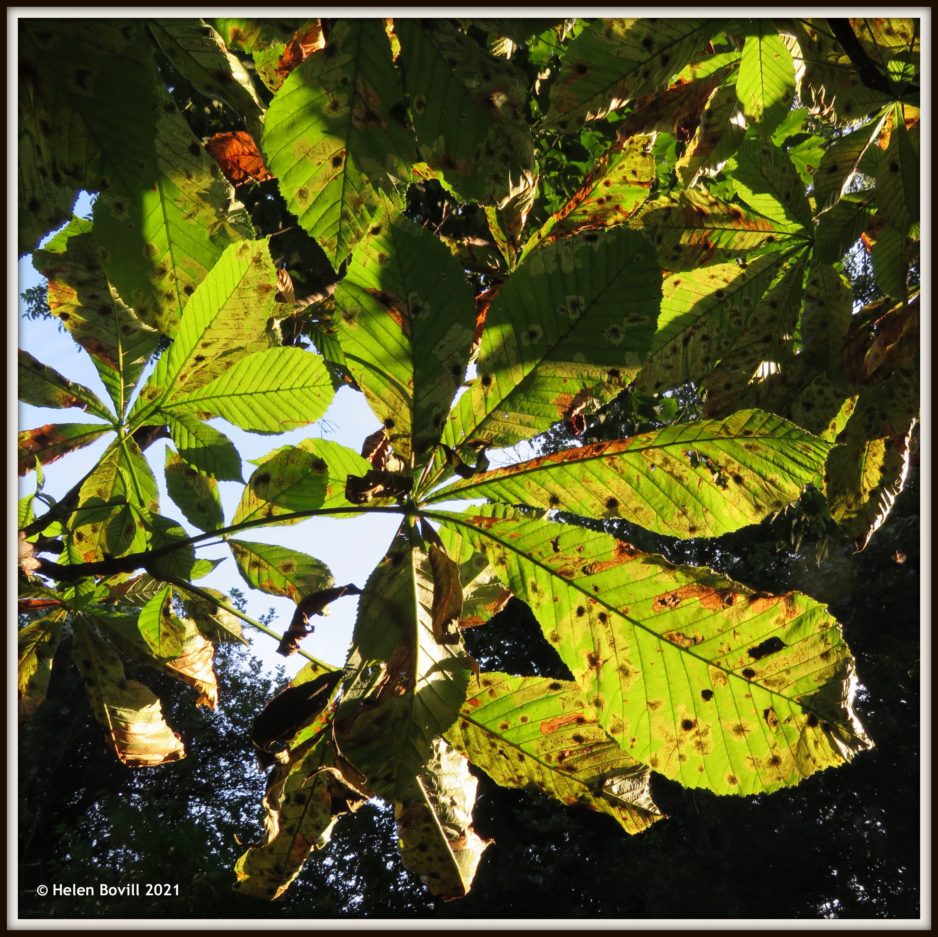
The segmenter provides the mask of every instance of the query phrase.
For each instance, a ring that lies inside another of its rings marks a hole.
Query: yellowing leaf
[[[432,894],[448,899],[465,897],[471,887],[479,862],[488,843],[480,838],[472,826],[472,811],[475,804],[477,781],[469,772],[466,757],[452,749],[440,738],[434,741],[431,758],[417,779],[395,804],[395,813],[404,867],[419,875]]]
[[[415,148],[412,134],[406,126],[406,113],[399,79],[392,65],[388,43],[380,21],[360,19],[339,21],[330,35],[328,48],[306,59],[291,73],[275,95],[266,116],[262,144],[271,171],[278,179],[280,190],[302,227],[320,243],[333,267],[338,268],[370,227],[370,219],[380,205],[380,192],[390,192],[394,181],[406,177],[405,164]]]
[[[528,603],[606,730],[629,756],[687,786],[705,787],[720,793],[754,793],[796,783],[818,770],[844,763],[870,744],[852,709],[856,683],[854,665],[836,622],[822,605],[800,594],[768,595],[751,590],[707,570],[675,566],[602,533],[536,519],[516,517],[494,506],[459,515],[435,515],[454,532],[445,538],[465,537],[489,558],[511,590]]]
[[[610,815],[627,833],[636,834],[662,818],[650,794],[650,771],[627,755],[599,725],[599,716],[575,682],[538,677],[522,677],[499,673],[486,673],[470,683],[469,694],[456,724],[447,733],[448,740],[469,756],[471,761],[502,786],[538,791],[569,805],[578,805]]]
[[[233,553],[240,573],[248,584],[269,594],[284,596],[299,604],[306,595],[328,588],[335,582],[326,566],[315,558],[291,549],[275,545],[229,539],[229,544]]]
[[[61,638],[64,621],[64,613],[58,612],[34,621],[19,629],[17,633],[18,655],[18,711],[20,719],[29,718],[45,699],[51,675],[53,660]]]
[[[299,873],[311,851],[324,847],[328,843],[335,821],[345,812],[356,809],[364,798],[363,794],[350,786],[336,767],[326,732],[320,734],[292,751],[288,763],[276,766],[270,774],[264,804],[267,812],[265,839],[247,850],[235,864],[236,891],[272,901],[282,894]]]
[[[83,677],[95,717],[105,727],[109,744],[121,762],[130,766],[153,766],[185,758],[185,750],[181,741],[165,722],[159,700],[148,688],[136,681],[126,679],[122,662],[89,621],[81,620],[73,628],[74,640],[73,657]]]
[[[505,504],[519,504],[595,517],[624,517],[650,530],[680,536],[716,536],[756,522],[799,497],[806,484],[819,481],[830,445],[773,414],[757,411],[741,411],[724,420],[675,425],[623,440],[598,443],[555,453],[460,480],[429,496],[428,502],[451,500],[455,495],[472,498],[484,496]]]

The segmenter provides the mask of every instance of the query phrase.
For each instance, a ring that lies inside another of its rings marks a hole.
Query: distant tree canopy
[[[55,422],[19,433],[19,471],[37,481],[20,501],[19,693],[22,718],[36,718],[55,679],[80,683],[110,748],[123,765],[153,769],[152,778],[121,785],[112,816],[77,819],[76,804],[92,803],[93,767],[74,801],[58,804],[61,830],[87,829],[86,843],[48,845],[57,834],[31,784],[50,777],[34,743],[25,743],[20,802],[36,815],[22,851],[33,881],[47,856],[101,863],[108,831],[175,800],[173,827],[141,841],[162,854],[204,837],[214,807],[199,808],[188,796],[206,783],[176,766],[206,733],[217,748],[222,805],[243,825],[248,789],[233,770],[235,741],[251,721],[250,746],[266,770],[266,834],[234,861],[237,891],[228,912],[281,896],[333,834],[373,858],[387,853],[364,845],[392,816],[403,863],[364,861],[356,867],[392,881],[384,910],[432,914],[435,904],[416,888],[418,876],[435,897],[466,897],[476,875],[503,908],[530,916],[531,906],[507,893],[539,884],[520,861],[495,881],[484,864],[492,784],[537,793],[639,835],[628,847],[596,846],[632,870],[643,843],[670,863],[676,848],[659,829],[671,802],[704,818],[693,836],[714,852],[723,803],[708,795],[763,795],[807,781],[832,810],[853,811],[856,844],[884,841],[864,828],[859,804],[843,806],[827,774],[881,740],[855,712],[865,667],[914,691],[915,599],[886,664],[849,651],[842,623],[879,648],[869,617],[874,605],[841,591],[860,571],[880,570],[885,590],[914,547],[901,527],[892,558],[877,557],[875,538],[903,487],[916,449],[919,320],[919,21],[906,19],[757,20],[19,20],[19,248],[47,280],[46,294],[25,296],[30,315],[52,314],[92,360],[104,397],[42,361],[41,349],[20,349],[19,399],[35,406],[84,410],[83,422]],[[198,547],[223,542],[249,587],[297,602],[282,653],[310,658],[292,683],[263,706],[264,682],[218,671],[236,666],[224,643],[241,637],[242,624],[271,633],[233,600],[197,582],[214,564],[198,556]],[[339,586],[317,556],[248,539],[253,528],[304,523],[314,532],[317,517],[400,516],[400,528],[376,569]],[[247,476],[220,419],[246,432],[274,435],[316,425],[341,386],[361,391],[375,416],[358,452],[311,432],[308,440],[275,448]],[[849,906],[807,883],[766,914],[899,913],[885,862]],[[301,649],[313,617],[346,595],[360,595],[348,661],[341,669]],[[44,493],[43,468],[86,444],[108,440],[98,464],[58,501]],[[614,907],[577,903],[574,913],[661,917],[689,905],[647,895]],[[359,892],[322,873],[340,897],[315,905],[317,914],[383,913]],[[182,710],[166,680],[194,688],[196,705],[214,709],[227,687],[238,703],[217,721]],[[165,489],[184,522],[164,515],[148,447],[167,438]],[[215,890],[231,840],[200,844],[206,865],[197,874]],[[560,813],[543,813],[545,826],[590,868]],[[752,899],[710,888],[712,902],[755,917]],[[244,487],[233,513],[221,501],[219,481]],[[71,217],[80,191],[95,195],[90,219]],[[916,757],[910,727],[888,765]],[[550,876],[562,876],[563,860],[537,859]],[[63,651],[77,670],[59,678]],[[798,809],[817,824],[816,804]]]

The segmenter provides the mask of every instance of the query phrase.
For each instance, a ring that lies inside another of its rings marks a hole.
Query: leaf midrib
[[[710,667],[721,672],[728,678],[732,678],[748,685],[755,685],[765,692],[804,710],[809,710],[804,702],[752,680],[748,680],[735,672],[695,653],[689,648],[682,647],[669,641],[646,625],[611,605],[603,598],[587,591],[576,581],[565,579],[558,575],[556,571],[531,555],[515,549],[510,543],[495,536],[485,526],[476,526],[463,520],[458,514],[425,512],[425,516],[431,517],[443,523],[452,523],[463,527],[477,534],[483,534],[504,549],[523,557],[526,561],[547,573],[552,578],[561,581],[569,588],[573,588],[590,599],[601,604],[615,615],[625,620],[634,628],[640,630],[653,637],[655,641],[697,660]],[[819,715],[816,710],[810,710]]]

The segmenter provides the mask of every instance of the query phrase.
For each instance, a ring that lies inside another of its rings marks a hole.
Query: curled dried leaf
[[[253,138],[246,131],[236,131],[216,134],[205,143],[205,148],[216,161],[229,181],[236,186],[244,184],[249,181],[262,182],[272,178]]]
[[[308,595],[299,603],[289,626],[278,647],[278,653],[284,656],[288,656],[294,653],[298,648],[300,640],[312,633],[313,629],[308,620],[314,615],[323,615],[327,605],[333,601],[346,595],[356,595],[361,594],[361,590],[352,583],[346,585],[317,591]]]

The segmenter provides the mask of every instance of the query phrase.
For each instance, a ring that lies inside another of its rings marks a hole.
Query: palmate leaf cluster
[[[860,549],[882,522],[903,482],[918,411],[919,49],[917,20],[419,20],[231,21],[20,21],[19,240],[48,282],[48,308],[95,364],[108,400],[21,350],[19,399],[38,406],[82,409],[93,422],[56,423],[20,432],[20,473],[36,472],[38,487],[20,502],[22,606],[36,615],[20,632],[20,709],[26,717],[42,702],[57,649],[69,646],[115,755],[129,765],[156,765],[185,756],[154,692],[124,674],[125,661],[142,661],[196,687],[199,704],[214,706],[213,643],[239,637],[241,612],[195,581],[212,567],[195,549],[221,537],[250,586],[298,602],[283,648],[297,647],[311,615],[344,592],[318,557],[248,539],[250,529],[374,511],[399,514],[401,525],[379,566],[363,576],[358,618],[344,669],[312,660],[258,718],[251,742],[269,770],[266,835],[237,862],[238,888],[267,899],[281,895],[341,817],[373,797],[394,803],[404,863],[445,898],[466,894],[486,844],[471,827],[477,767],[503,785],[530,789],[610,815],[629,834],[662,819],[649,791],[650,772],[722,794],[766,793],[848,760],[871,743],[852,711],[857,672],[838,623],[809,595],[760,593],[708,569],[677,566],[606,533],[602,521],[619,519],[671,538],[716,537],[783,511],[811,487]],[[463,628],[482,625],[512,596],[527,602],[572,679],[482,671],[463,646]],[[318,422],[341,384],[362,391],[376,418],[360,453],[318,437],[270,451],[245,482],[240,454],[214,420],[271,435]],[[56,504],[42,494],[42,466],[108,434],[111,440],[96,467]],[[583,443],[610,401],[651,400],[662,419],[630,436]],[[489,456],[561,425],[573,445],[490,470]],[[870,255],[878,298],[854,310],[843,259],[858,248]],[[169,437],[164,473],[170,497],[198,535],[162,514],[147,446]],[[219,481],[245,484],[233,517],[223,512]],[[91,220],[70,217],[79,190],[97,194]],[[683,420],[672,403],[693,388],[702,412]]]

